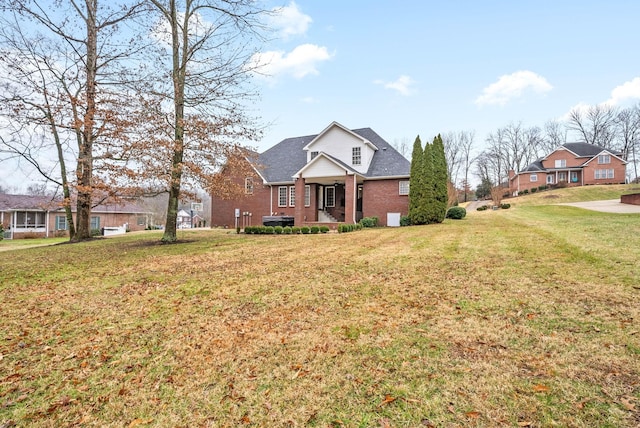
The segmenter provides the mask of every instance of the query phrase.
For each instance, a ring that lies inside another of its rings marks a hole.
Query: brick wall
[[[379,220],[379,225],[386,226],[387,217],[387,213],[401,213],[401,216],[408,216],[409,196],[399,195],[399,182],[402,180],[394,179],[392,180],[387,180],[365,181],[363,187],[363,217],[370,217],[376,216]]]

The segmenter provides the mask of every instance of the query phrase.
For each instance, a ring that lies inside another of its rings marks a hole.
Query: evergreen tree
[[[435,203],[435,186],[434,163],[434,156],[433,145],[428,142],[425,146],[423,154],[423,161],[424,165],[423,167],[424,193],[423,200],[425,216],[425,224],[434,223],[437,217]]]
[[[426,224],[426,218],[424,198],[424,160],[422,144],[419,136],[417,136],[414,142],[411,161],[410,178],[409,203],[409,218],[412,224],[418,225],[422,224]]]
[[[447,185],[449,178],[443,141],[440,134],[435,139],[432,146],[433,166],[433,187],[434,191],[433,210],[433,222],[440,223],[445,219],[446,213],[448,206],[448,192]]]

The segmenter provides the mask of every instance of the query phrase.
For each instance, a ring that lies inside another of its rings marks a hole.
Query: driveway
[[[569,203],[562,203],[558,205],[572,206],[591,210],[612,213],[635,213],[640,214],[640,205],[622,204],[619,199],[615,199],[611,200],[607,200],[583,202]]]

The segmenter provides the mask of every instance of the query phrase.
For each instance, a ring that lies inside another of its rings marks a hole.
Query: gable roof
[[[373,150],[377,150],[378,148],[366,138],[359,134],[347,128],[335,121],[334,121],[321,132],[315,136],[311,142],[304,147],[304,150],[309,150],[316,141],[320,140],[323,136],[329,132],[329,130],[335,127],[339,128],[348,134],[349,134],[362,141],[366,145],[370,146]]]
[[[606,150],[602,147],[588,143],[580,142],[574,143],[566,143],[560,147],[572,152],[578,157],[593,157],[597,155]]]
[[[293,182],[293,176],[307,164],[307,154],[304,149],[321,134],[288,138],[275,145],[258,156],[257,168],[262,177],[269,183],[276,183]],[[370,128],[362,128],[348,131],[369,142],[378,149],[375,153],[365,177],[370,179],[375,178],[403,176],[409,176],[410,170],[410,162]]]

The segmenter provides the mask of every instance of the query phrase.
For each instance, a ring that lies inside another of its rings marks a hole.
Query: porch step
[[[318,214],[318,222],[325,223],[335,223],[338,221],[334,217],[327,212],[319,209]]]

